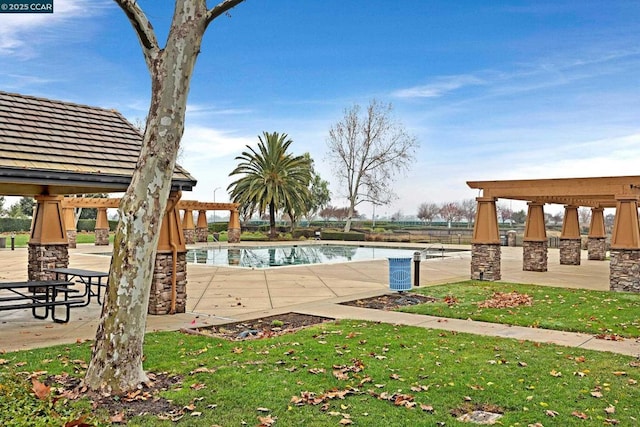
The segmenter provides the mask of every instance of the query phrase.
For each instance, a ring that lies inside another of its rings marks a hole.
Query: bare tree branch
[[[234,7],[241,3],[244,0],[224,0],[216,6],[208,11],[207,16],[206,23],[207,25],[216,18],[222,14],[227,12]]]
[[[143,53],[149,70],[151,70],[151,65],[153,58],[159,50],[159,46],[153,27],[142,10],[138,5],[136,0],[114,0],[124,12],[128,18],[137,36],[142,47]]]

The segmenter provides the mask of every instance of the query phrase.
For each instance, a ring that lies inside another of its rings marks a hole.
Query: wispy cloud
[[[445,76],[437,77],[434,82],[426,85],[416,86],[396,91],[392,93],[392,96],[403,98],[435,98],[440,97],[449,92],[451,92],[464,87],[481,85],[486,84],[484,80],[478,77],[471,75],[454,75],[450,76]]]
[[[182,140],[184,151],[185,162],[196,162],[200,163],[209,160],[238,154],[243,150],[245,146],[255,144],[257,140],[256,137],[236,136],[229,132],[203,126],[195,125],[191,125],[186,127]]]
[[[187,104],[187,114],[192,116],[205,114],[208,115],[230,115],[247,114],[253,111],[250,109],[224,108],[219,108],[214,106],[201,104]]]
[[[3,14],[2,19],[2,25],[0,25],[0,56],[8,56],[26,59],[36,56],[38,45],[33,41],[40,39],[44,33],[55,35],[60,26],[78,18],[89,18],[107,5],[105,0],[96,1],[82,0],[56,0],[54,4],[54,14],[48,14]]]

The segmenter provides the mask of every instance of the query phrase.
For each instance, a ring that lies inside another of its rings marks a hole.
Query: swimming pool
[[[323,244],[316,244],[312,245],[259,246],[247,247],[212,247],[187,250],[186,258],[187,263],[220,266],[263,268],[299,265],[340,263],[354,261],[413,257],[414,252],[421,250],[417,248],[394,248]],[[436,257],[444,256],[444,249],[441,254],[435,254]],[[434,257],[423,253],[423,257]]]

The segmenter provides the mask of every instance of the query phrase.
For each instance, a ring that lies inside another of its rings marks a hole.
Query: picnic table
[[[58,323],[67,323],[70,318],[70,308],[73,306],[80,306],[84,303],[82,299],[73,295],[79,291],[69,288],[72,282],[59,280],[53,281],[40,281],[10,282],[0,283],[0,310],[12,310],[28,308],[32,308],[32,315],[38,319],[45,319],[50,315],[52,320]],[[65,318],[60,318],[56,317],[56,307],[61,307],[65,308]],[[58,299],[59,295],[63,295],[63,299]],[[40,309],[44,310],[42,314],[38,311]]]
[[[89,305],[92,297],[95,297],[98,303],[102,304],[101,298],[102,294],[102,288],[104,287],[106,291],[107,282],[102,283],[102,278],[108,278],[109,273],[105,272],[72,268],[53,268],[46,271],[56,274],[56,279],[72,280],[76,278],[76,283],[82,284],[85,288],[84,293],[79,297],[86,298],[85,306]],[[92,288],[95,284],[97,288],[97,292],[94,292]]]

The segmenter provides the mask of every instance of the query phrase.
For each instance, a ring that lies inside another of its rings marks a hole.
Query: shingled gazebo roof
[[[129,184],[138,159],[142,138],[142,134],[117,111],[0,91],[0,195],[29,196],[44,194],[82,194],[120,192],[125,191]],[[172,180],[172,190],[191,191],[197,182],[185,169],[176,165]]]

